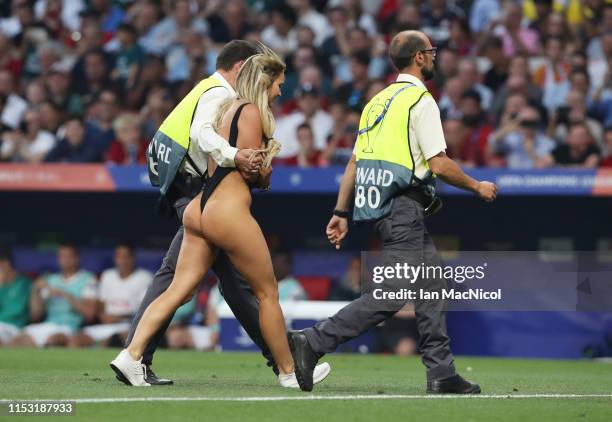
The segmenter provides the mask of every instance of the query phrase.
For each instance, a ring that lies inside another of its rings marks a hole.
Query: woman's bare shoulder
[[[260,126],[261,117],[260,112],[258,108],[255,104],[251,103],[247,103],[242,110],[240,117],[240,120],[251,124],[257,122]]]

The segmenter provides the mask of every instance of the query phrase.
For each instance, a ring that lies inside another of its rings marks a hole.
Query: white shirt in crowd
[[[23,142],[20,144],[10,139],[4,139],[0,148],[0,156],[4,159],[17,155],[19,160],[30,161],[37,157],[43,157],[56,145],[56,138],[51,132],[44,130],[39,130],[36,135],[33,141],[29,142]],[[19,147],[19,151],[15,149]]]
[[[117,316],[135,314],[153,278],[152,274],[148,271],[141,269],[137,269],[124,279],[121,278],[117,269],[111,268],[103,272],[100,278],[98,293],[99,300],[104,304],[106,314]]]
[[[4,107],[0,116],[0,122],[12,129],[16,129],[19,125],[22,119],[23,114],[24,114],[28,107],[27,102],[22,98],[15,94],[11,94],[6,98],[6,103]]]
[[[297,155],[299,151],[299,143],[297,137],[297,128],[307,120],[303,112],[299,111],[278,119],[276,122],[276,128],[274,138],[280,142],[282,147],[278,157],[283,158],[292,157]],[[322,150],[326,148],[327,144],[327,140],[333,129],[334,125],[333,119],[328,112],[318,109],[309,122],[313,132],[314,137],[315,149]]]
[[[411,110],[409,114],[410,119],[409,124],[409,139],[414,162],[414,173],[416,177],[423,178],[426,174],[428,170],[426,165],[426,161],[447,149],[443,131],[439,109],[433,97],[429,95],[425,95],[421,99]],[[399,74],[396,81],[404,81],[412,83],[419,87],[425,88],[423,82],[415,76],[407,74]]]
[[[319,47],[329,36],[333,35],[333,30],[327,18],[322,14],[313,9],[311,9],[299,18],[299,25],[306,26],[312,29],[312,30],[315,35],[314,44]]]
[[[213,128],[213,125],[218,107],[223,101],[236,95],[235,91],[227,81],[217,72],[212,75],[221,82],[222,86],[217,87],[207,90],[199,99],[190,129],[190,135],[191,141],[189,149],[189,155],[198,167],[197,172],[187,160],[184,161],[182,170],[190,174],[198,176],[198,172],[204,173],[207,169],[209,156],[219,165],[223,167],[235,167],[234,160],[237,150],[229,145],[228,141],[216,133]]]

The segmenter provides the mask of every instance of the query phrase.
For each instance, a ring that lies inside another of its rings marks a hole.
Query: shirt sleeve
[[[215,132],[213,128],[213,123],[218,106],[228,97],[226,88],[219,88],[214,88],[203,94],[199,99],[190,130],[190,137],[198,142],[199,147],[212,158],[219,165],[223,167],[235,167],[234,159],[238,149],[229,145],[228,141]]]
[[[429,95],[425,95],[413,110],[411,114],[411,123],[417,139],[418,144],[423,154],[424,159],[427,160],[446,150],[446,144],[441,122],[440,111],[434,99]]]

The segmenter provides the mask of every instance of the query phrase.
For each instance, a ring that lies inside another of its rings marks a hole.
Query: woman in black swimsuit
[[[179,306],[189,299],[200,281],[211,266],[219,249],[225,251],[238,271],[245,277],[259,302],[259,320],[262,333],[280,371],[279,381],[282,386],[289,386],[289,382],[295,382],[294,363],[288,344],[283,314],[279,304],[278,287],[273,270],[269,251],[261,229],[251,213],[251,185],[267,188],[271,174],[270,161],[278,151],[278,144],[271,139],[274,129],[274,121],[269,104],[280,95],[280,88],[284,80],[285,64],[272,52],[265,48],[264,53],[253,56],[246,60],[238,74],[236,86],[237,97],[226,101],[219,108],[216,121],[216,131],[230,141],[231,145],[241,149],[248,148],[259,150],[264,154],[264,165],[261,171],[253,177],[230,168],[217,168],[213,160],[209,160],[209,179],[203,192],[192,200],[184,212],[183,223],[185,231],[173,281],[169,288],[148,307],[141,319],[131,343],[111,364],[114,370],[117,366],[133,385],[147,385],[142,374],[141,357],[148,341],[161,325]],[[312,386],[299,385],[302,389],[311,390]]]

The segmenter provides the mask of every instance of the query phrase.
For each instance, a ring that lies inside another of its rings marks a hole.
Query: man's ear
[[[238,72],[244,63],[244,60],[242,60],[235,63],[232,69],[232,71]]]

